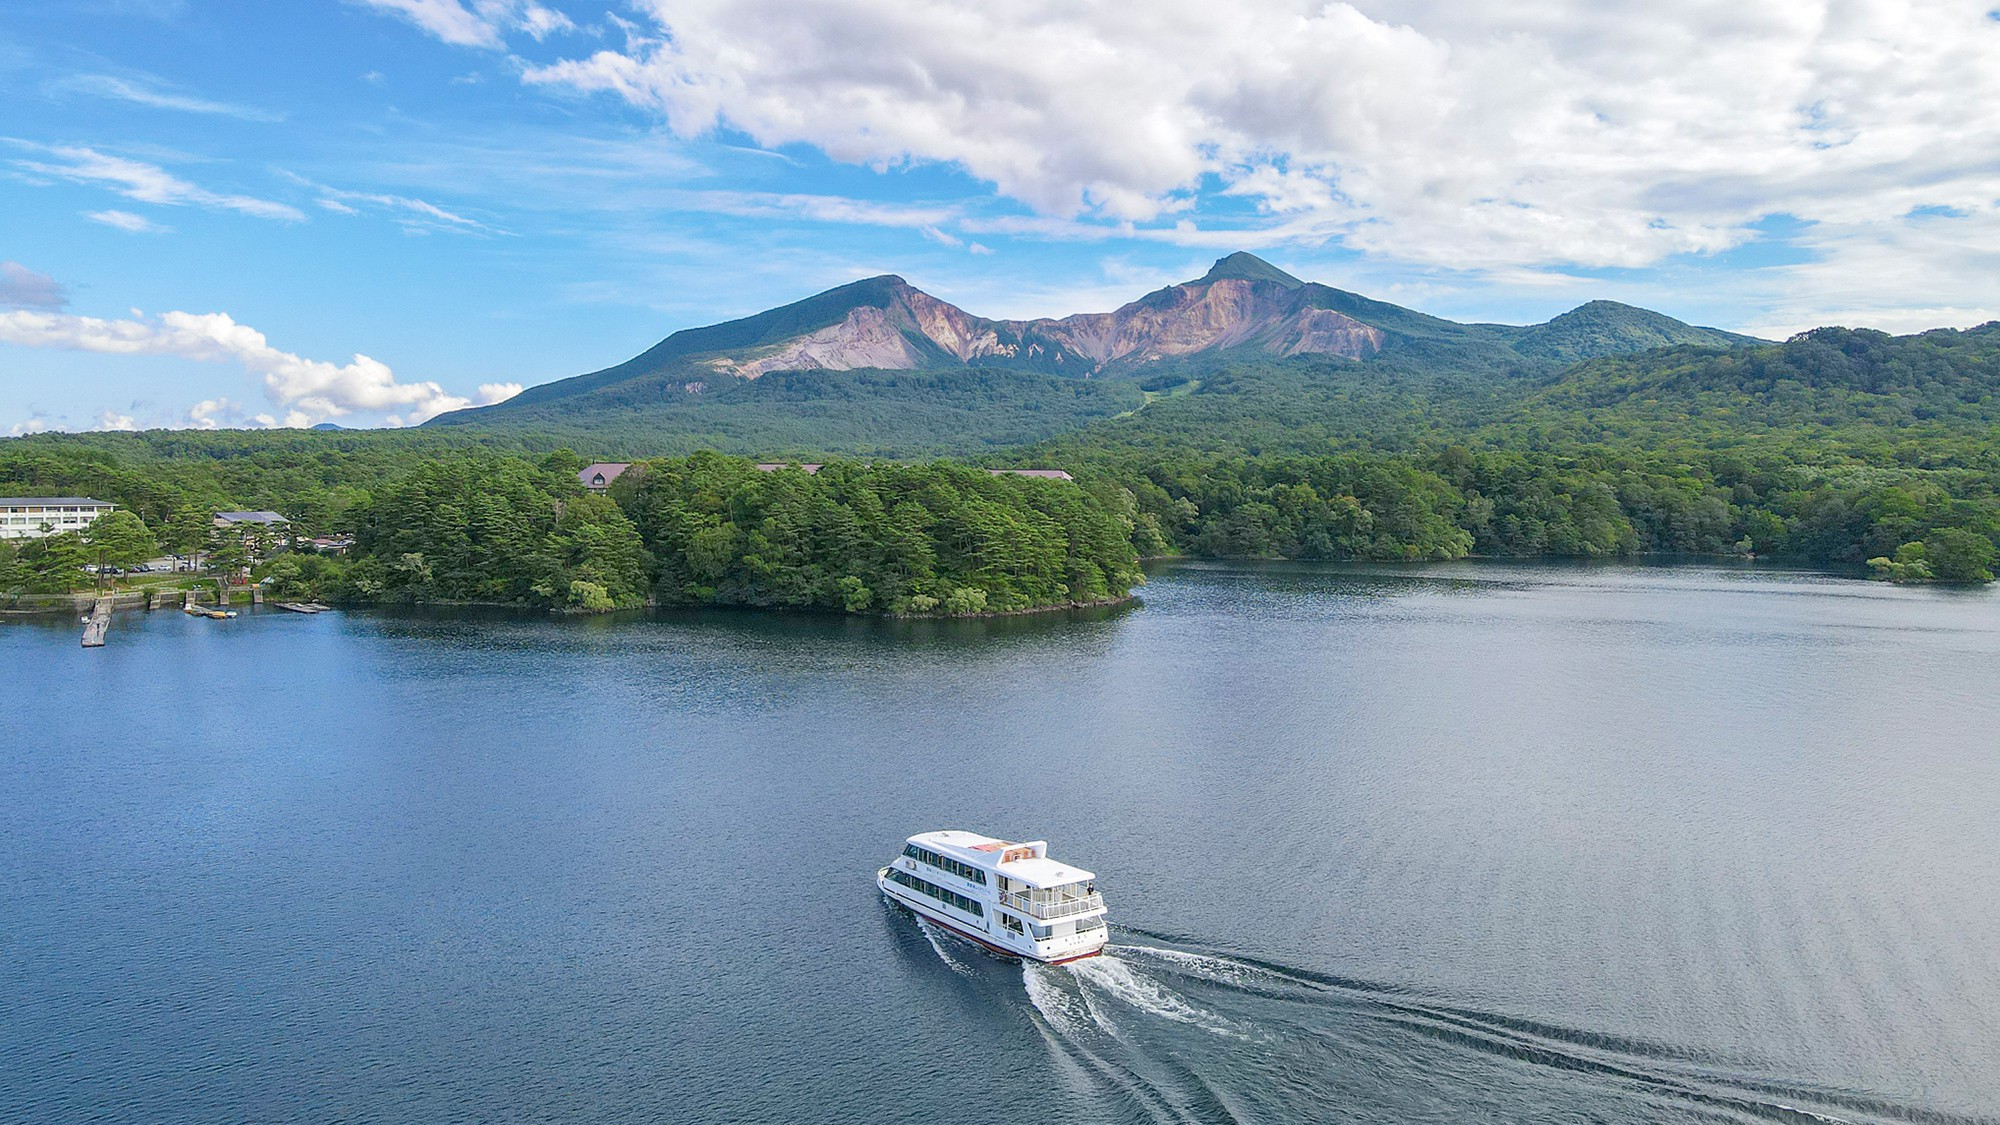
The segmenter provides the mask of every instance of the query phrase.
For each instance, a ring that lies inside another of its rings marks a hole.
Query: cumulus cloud
[[[110,209],[101,211],[83,212],[84,217],[92,221],[132,233],[164,233],[171,229],[160,225],[142,216],[122,210]]]
[[[162,89],[155,83],[136,81],[109,75],[93,74],[67,77],[51,84],[52,90],[76,92],[121,100],[149,107],[201,114],[228,116],[251,121],[273,122],[283,120],[281,115],[258,109],[185,95]]]
[[[473,405],[466,397],[449,394],[436,382],[398,383],[390,367],[359,353],[344,365],[307,359],[272,347],[262,333],[221,313],[197,314],[175,311],[152,318],[112,320],[25,309],[0,313],[0,343],[111,354],[176,356],[203,362],[237,362],[263,382],[266,395],[279,413],[250,416],[262,425],[306,426],[356,413],[385,414],[390,425],[416,424],[440,413]],[[240,424],[242,409],[224,398],[199,403],[189,414],[193,425]],[[490,384],[481,388],[482,396],[513,385]]]
[[[885,169],[925,161],[959,167],[1033,210],[1013,233],[1059,237],[1140,237],[1206,247],[1334,243],[1396,261],[1480,270],[1567,265],[1632,268],[1726,250],[1756,237],[1752,224],[1771,214],[1872,231],[1903,223],[1913,204],[1990,214],[2000,190],[2000,26],[1983,5],[1706,0],[1605,11],[1591,0],[1499,0],[1479,6],[1423,0],[1273,0],[971,5],[945,0],[636,0],[646,19],[621,48],[526,69],[526,82],[610,95],[658,114],[681,136],[738,129],[763,146],[810,143],[839,160]]]
[[[503,49],[507,32],[520,31],[539,41],[556,32],[574,30],[575,24],[566,14],[530,0],[470,0],[469,5],[461,0],[359,0],[366,6],[396,14],[448,44],[489,49]]]
[[[50,277],[36,272],[15,261],[0,262],[0,308],[11,308],[48,311],[58,310],[69,302],[66,288]]]
[[[522,392],[524,386],[517,382],[506,382],[502,383],[487,383],[479,385],[477,401],[479,405],[491,405],[508,400]]]
[[[164,205],[189,205],[236,212],[260,218],[302,222],[306,217],[296,207],[248,196],[215,192],[179,178],[156,165],[106,154],[87,147],[45,146],[16,141],[16,145],[43,153],[48,159],[18,159],[12,162],[17,168],[46,176],[105,187],[136,201]]]
[[[134,431],[138,428],[133,417],[117,413],[106,409],[99,415],[98,428],[103,430],[118,431]]]
[[[188,410],[188,422],[191,428],[212,430],[224,425],[241,426],[245,420],[239,406],[226,397],[220,397],[215,399],[205,400],[194,405]]]

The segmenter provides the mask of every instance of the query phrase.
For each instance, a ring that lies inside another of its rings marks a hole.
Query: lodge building
[[[0,539],[40,538],[61,533],[80,531],[102,515],[113,510],[116,505],[83,497],[0,497]]]

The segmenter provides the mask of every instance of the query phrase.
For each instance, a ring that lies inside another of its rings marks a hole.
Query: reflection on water
[[[957,623],[711,611],[567,619],[475,610],[244,616],[120,615],[105,650],[80,650],[72,622],[0,624],[0,690],[20,717],[1,739],[0,1120],[393,1119],[1351,1121],[1971,1121],[2000,1116],[2000,759],[1993,754],[2000,602],[1990,594],[1908,589],[1752,567],[1426,567],[1179,564],[1156,568],[1139,607]],[[1100,874],[1115,931],[1107,956],[1055,969],[995,961],[883,903],[872,875],[912,831],[953,826],[1036,839]]]

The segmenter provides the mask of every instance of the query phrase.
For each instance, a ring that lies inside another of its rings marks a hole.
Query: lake
[[[1466,563],[1405,568],[1180,564],[1157,571],[1137,608],[1055,617],[929,623],[707,611],[568,620],[495,612],[247,613],[232,622],[121,612],[103,650],[81,650],[73,621],[0,624],[0,771],[0,1120],[275,1120],[1639,1122],[1643,1121],[2000,1121],[2000,597],[1730,566],[1566,567]],[[1053,969],[990,959],[888,907],[872,880],[910,833],[947,826],[1051,842],[1053,856],[1096,870],[1114,922],[1107,956]]]

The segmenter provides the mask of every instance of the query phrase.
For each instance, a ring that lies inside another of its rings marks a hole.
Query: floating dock
[[[328,611],[331,607],[320,603],[312,602],[305,603],[291,602],[280,602],[275,604],[277,608],[297,613],[312,614]]]

